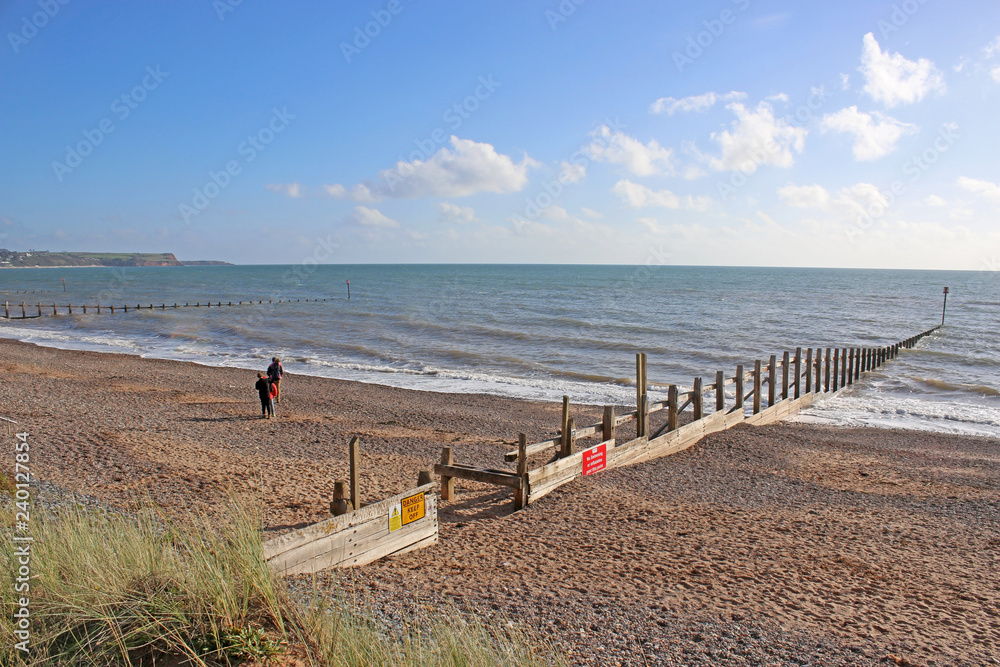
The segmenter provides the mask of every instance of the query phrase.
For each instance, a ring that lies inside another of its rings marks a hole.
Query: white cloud
[[[586,164],[571,163],[567,161],[562,161],[560,165],[560,174],[559,178],[560,182],[574,184],[583,179],[586,175]]]
[[[442,219],[448,222],[454,222],[461,223],[470,222],[475,220],[475,210],[471,207],[465,207],[459,206],[450,202],[441,202],[438,207]]]
[[[1000,53],[1000,34],[995,39],[988,44],[984,49],[984,53],[987,58],[991,58]]]
[[[780,93],[766,97],[767,100],[777,102],[788,103],[789,99],[788,95],[784,93]]]
[[[581,210],[582,213],[587,216],[596,219],[600,219],[604,217],[601,213],[586,207],[582,207]]]
[[[845,73],[841,73],[840,76],[841,82],[841,86],[842,90],[848,90],[850,86],[849,81],[850,80],[849,75]]]
[[[790,207],[799,208],[822,208],[828,204],[830,197],[827,191],[820,185],[797,186],[790,184],[778,190],[779,196],[783,204]]]
[[[644,186],[628,180],[619,180],[612,189],[612,192],[618,196],[626,207],[633,209],[651,207],[661,207],[671,209],[678,209],[703,211],[707,210],[711,200],[706,197],[679,196],[666,189],[655,191]]]
[[[676,111],[689,112],[705,112],[720,101],[734,101],[746,98],[747,93],[732,91],[729,93],[721,95],[714,92],[708,92],[701,95],[685,97],[678,99],[671,97],[664,97],[657,100],[650,106],[649,111],[654,114],[665,113],[672,116]]]
[[[864,76],[866,83],[863,90],[875,100],[890,108],[902,103],[913,103],[921,100],[929,92],[933,90],[943,93],[945,89],[944,78],[931,61],[923,58],[916,61],[908,60],[899,53],[882,52],[872,33],[868,33],[864,36],[860,71]]]
[[[672,161],[672,150],[661,147],[655,139],[644,145],[639,141],[621,132],[613,132],[607,125],[603,125],[591,134],[597,138],[587,147],[587,152],[595,161],[622,164],[630,172],[639,176],[647,176],[656,174],[671,175],[675,172]]]
[[[965,190],[977,193],[989,199],[996,201],[1000,201],[1000,185],[985,180],[977,179],[962,176],[957,179],[958,186]]]
[[[498,153],[491,144],[477,142],[452,136],[450,140],[451,148],[443,147],[425,160],[416,159],[411,162],[397,162],[393,168],[382,170],[375,184],[360,184],[349,189],[339,184],[323,186],[331,196],[358,201],[375,201],[383,199],[408,199],[428,197],[462,197],[482,192],[505,193],[521,191],[527,183],[527,171],[538,164],[526,155],[520,163],[514,163],[509,156]]]
[[[827,211],[845,219],[854,219],[857,215],[874,207],[884,209],[888,207],[888,201],[875,185],[868,183],[858,183],[854,185],[843,188],[833,198],[821,185],[798,186],[791,184],[779,189],[779,197],[786,206],[798,208],[809,208]]]
[[[395,220],[391,219],[376,209],[358,205],[348,217],[348,221],[360,225],[368,227],[385,228],[399,228],[399,223]]]
[[[990,71],[992,77],[995,81],[1000,82],[1000,65],[998,65],[993,67]]]
[[[265,185],[265,188],[274,192],[293,198],[299,198],[302,194],[301,185],[298,183],[292,183],[288,184],[269,184]]]
[[[921,201],[925,206],[938,207],[946,206],[948,201],[937,195],[930,195]]]
[[[783,120],[776,120],[771,105],[763,101],[754,109],[747,109],[742,103],[734,103],[727,106],[737,117],[730,130],[712,133],[711,138],[721,147],[721,156],[708,158],[710,166],[717,170],[743,171],[748,174],[754,172],[761,166],[770,164],[781,167],[791,167],[794,163],[793,151],[802,153],[807,129],[793,127]]]
[[[691,164],[684,169],[683,178],[687,180],[696,180],[707,175],[707,172],[697,165]]]
[[[855,138],[853,150],[856,161],[870,161],[883,157],[896,149],[898,140],[905,134],[914,134],[918,128],[914,125],[904,123],[875,111],[873,115],[857,111],[857,106],[851,106],[832,114],[828,114],[823,117],[821,125],[823,129],[851,133]]]
[[[363,184],[354,185],[349,191],[345,186],[338,184],[333,185],[324,185],[323,188],[330,196],[339,199],[344,199],[361,202],[371,202],[375,200],[371,192],[367,186]]]

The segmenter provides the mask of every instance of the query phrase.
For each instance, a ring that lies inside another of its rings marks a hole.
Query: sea
[[[1000,437],[1000,274],[994,272],[661,266],[509,265],[303,265],[287,266],[221,266],[0,269],[0,300],[11,302],[14,316],[24,301],[31,316],[42,303],[42,318],[0,320],[0,336],[52,347],[118,353],[247,369],[247,383],[277,355],[288,372],[439,392],[472,393],[555,401],[568,394],[572,403],[634,405],[635,354],[646,353],[652,398],[664,397],[669,383],[689,388],[696,376],[712,382],[718,369],[731,378],[737,366],[800,347],[870,347],[890,344],[942,323],[943,287],[949,288],[944,326],[861,382],[799,415],[798,420],[832,425],[899,428]],[[208,303],[224,306],[134,310],[136,306]],[[53,304],[74,304],[73,314],[51,315]],[[115,315],[91,307],[116,305]]]

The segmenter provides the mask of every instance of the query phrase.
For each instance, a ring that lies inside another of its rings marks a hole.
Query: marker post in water
[[[66,291],[66,281],[64,277],[62,279],[62,283],[64,290],[65,293]]]
[[[350,283],[349,279],[346,281],[347,287],[348,300],[350,300]]]
[[[941,325],[943,326],[945,322],[945,316],[947,300],[947,296],[949,292],[949,288],[946,286],[943,290],[944,299],[942,311],[942,316]]]

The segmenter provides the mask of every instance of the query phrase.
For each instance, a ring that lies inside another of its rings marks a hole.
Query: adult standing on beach
[[[281,366],[280,359],[276,357],[272,357],[272,362],[267,371],[268,378],[276,387],[275,401],[280,403],[280,383],[283,373],[283,367]]]
[[[261,404],[262,414],[262,418],[268,419],[273,415],[274,411],[273,403],[271,397],[272,382],[265,377],[263,373],[257,372],[257,378],[258,378],[254,387],[258,392],[259,397]]]

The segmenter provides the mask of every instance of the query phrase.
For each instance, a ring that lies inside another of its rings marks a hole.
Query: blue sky
[[[174,252],[182,259],[221,259],[239,263],[355,262],[652,263],[917,268],[1000,270],[1000,179],[997,110],[1000,99],[1000,6],[995,2],[873,2],[807,3],[724,0],[708,3],[560,1],[447,3],[422,0],[337,3],[209,0],[162,3],[40,0],[0,4],[0,246],[15,249]]]

